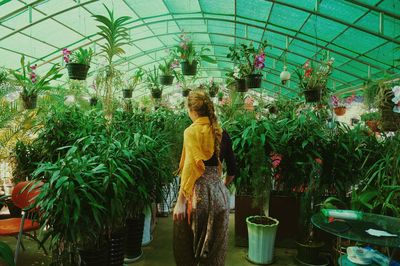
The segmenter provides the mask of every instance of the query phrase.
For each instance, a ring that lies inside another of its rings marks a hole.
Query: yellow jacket
[[[183,148],[179,168],[181,180],[181,191],[186,199],[190,200],[193,193],[194,184],[200,176],[201,177],[205,170],[204,161],[208,160],[214,155],[214,136],[210,122],[209,117],[199,117],[189,127],[185,129],[184,134]]]

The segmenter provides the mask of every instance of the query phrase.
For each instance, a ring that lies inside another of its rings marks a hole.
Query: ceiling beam
[[[387,16],[394,18],[398,20],[400,20],[400,15],[397,14],[383,9],[376,6],[372,6],[363,2],[356,0],[343,0],[345,1],[355,5],[359,6],[372,10],[376,12],[381,13]]]

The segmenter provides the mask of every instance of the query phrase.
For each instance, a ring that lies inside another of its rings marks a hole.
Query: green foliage
[[[370,108],[377,107],[377,97],[379,90],[379,84],[380,83],[371,81],[367,83],[363,94],[365,102]]]
[[[266,39],[259,44],[258,50],[256,49],[253,42],[250,42],[249,45],[243,43],[238,47],[229,47],[229,52],[226,57],[232,60],[231,61],[235,63],[239,69],[239,75],[242,76],[258,73],[262,70],[256,69],[254,60],[257,54],[263,53],[265,49],[268,45]]]
[[[360,116],[361,120],[364,121],[375,121],[373,120],[377,121],[381,120],[381,114],[378,112],[368,112],[370,113],[365,113]]]
[[[71,63],[75,63],[82,64],[90,65],[91,60],[94,52],[93,51],[91,48],[87,49],[81,47],[77,50],[73,51],[71,55]]]
[[[8,82],[8,72],[5,68],[1,67],[0,68],[0,87]],[[0,89],[0,97],[2,96],[1,91]]]
[[[52,80],[56,80],[62,76],[62,74],[59,74],[60,69],[58,65],[53,65],[49,71],[44,75],[42,77],[38,76],[33,83],[32,79],[27,75],[31,75],[32,71],[31,66],[29,62],[25,66],[25,58],[23,55],[21,58],[21,64],[22,74],[18,73],[17,71],[11,70],[11,73],[15,79],[16,84],[22,87],[21,96],[26,97],[36,96],[40,93],[51,89],[50,83]]]
[[[159,65],[159,69],[162,73],[164,75],[171,76],[175,74],[175,72],[174,68],[177,67],[177,63],[175,58],[171,56],[167,58],[165,58],[163,59],[164,63],[162,63]]]
[[[146,82],[147,83],[148,87],[151,92],[162,91],[163,88],[160,83],[159,78],[159,72],[155,65],[153,68],[153,70],[149,70],[147,71]]]
[[[181,59],[182,61],[186,61],[190,63],[188,64],[193,64],[194,61],[201,63],[201,60],[214,64],[216,63],[216,60],[209,56],[204,54],[206,52],[211,52],[210,48],[206,47],[201,47],[200,51],[197,51],[192,40],[184,34],[182,34],[181,33],[179,41],[178,39],[179,44],[175,46],[175,50],[173,52],[175,55],[175,57]]]
[[[145,73],[143,70],[143,69],[140,68],[136,70],[134,74],[130,79],[128,83],[128,87],[133,90],[142,80]]]
[[[7,266],[13,266],[17,265],[14,263],[14,256],[13,252],[9,246],[4,242],[1,242],[0,240],[0,261],[6,264],[4,265]]]
[[[12,159],[13,171],[12,175],[13,177],[13,183],[16,184],[23,181],[32,179],[32,174],[36,169],[39,162],[43,159],[42,148],[41,146],[34,142],[32,143],[25,143],[21,141],[18,141],[15,146]]]

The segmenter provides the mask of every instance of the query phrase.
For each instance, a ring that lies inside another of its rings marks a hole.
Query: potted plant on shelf
[[[68,70],[68,74],[70,79],[79,80],[86,80],[88,71],[90,67],[90,63],[93,55],[93,51],[91,48],[87,49],[81,47],[81,48],[72,52],[66,48],[64,48],[62,52],[64,61],[66,64]]]
[[[25,58],[23,55],[20,62],[21,64],[22,74],[18,73],[17,71],[11,70],[11,72],[15,79],[16,84],[22,87],[20,95],[22,99],[24,108],[27,109],[32,109],[36,108],[37,102],[37,98],[40,93],[48,90],[53,88],[49,85],[51,81],[56,80],[62,76],[62,74],[59,74],[60,69],[58,65],[53,65],[50,69],[46,74],[42,76],[36,75],[37,65],[30,65],[29,61],[25,66]]]
[[[381,115],[378,111],[373,111],[375,112],[370,112],[362,114],[360,117],[362,121],[364,121],[367,126],[374,132],[378,132],[380,131]]]
[[[161,86],[162,85],[170,85],[174,82],[173,81],[175,74],[175,67],[176,69],[179,65],[179,64],[178,60],[172,57],[167,58],[169,59],[162,59],[164,60],[164,64],[160,64],[159,67],[159,69],[162,73],[163,74],[159,76]]]
[[[155,99],[159,99],[163,96],[162,95],[163,88],[159,82],[159,74],[158,70],[154,65],[153,71],[147,71],[147,75],[146,79],[147,85],[150,91],[153,98]]]
[[[179,35],[179,45],[176,46],[174,52],[176,57],[180,59],[181,69],[183,75],[196,75],[197,71],[197,67],[201,60],[211,63],[215,64],[217,60],[215,60],[209,56],[203,53],[211,50],[206,47],[202,47],[200,51],[196,51],[193,41],[188,37],[184,34]]]
[[[239,48],[229,47],[230,53],[226,56],[231,59],[234,63],[239,62],[240,66],[236,68],[234,73],[242,73],[245,78],[245,83],[247,88],[260,88],[261,86],[262,76],[261,72],[265,67],[265,60],[266,56],[264,51],[267,46],[267,41],[263,40],[259,45],[258,49],[255,48],[252,41],[249,45],[241,44]],[[235,79],[239,82],[242,75],[235,74]]]
[[[346,107],[352,103],[355,97],[355,95],[350,96],[343,100],[344,99],[340,99],[335,95],[331,97],[331,100],[333,108],[334,111],[337,116],[343,116],[346,112]]]
[[[321,97],[326,94],[326,87],[329,75],[332,73],[332,66],[334,62],[334,57],[330,58],[322,59],[318,65],[315,65],[314,61],[307,61],[301,68],[297,68],[295,71],[299,79],[299,85],[303,91],[306,102],[317,102],[321,101]]]

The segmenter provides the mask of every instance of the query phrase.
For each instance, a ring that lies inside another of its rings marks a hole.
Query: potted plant
[[[178,60],[172,57],[170,57],[166,59],[165,58],[163,59],[164,63],[159,65],[159,69],[162,73],[163,74],[159,76],[161,86],[162,85],[171,85],[173,82],[175,71],[174,69],[178,67],[179,63]]]
[[[79,80],[86,80],[88,71],[90,67],[90,63],[93,55],[93,51],[91,48],[87,49],[81,47],[77,50],[73,51],[72,53],[66,48],[64,48],[62,52],[64,61],[66,64],[68,70],[68,74],[70,79]]]
[[[371,112],[365,113],[360,116],[361,120],[364,121],[367,126],[374,132],[379,132],[381,118],[381,114],[377,111],[373,112]]]
[[[219,87],[217,83],[216,84],[212,78],[209,82],[208,87],[207,85],[208,89],[208,93],[211,98],[217,97],[216,96],[219,90]]]
[[[226,56],[231,59],[234,63],[239,62],[240,66],[236,69],[236,73],[242,73],[245,78],[246,88],[260,88],[261,86],[262,76],[261,72],[265,67],[265,53],[264,51],[267,46],[267,41],[265,40],[261,42],[258,49],[255,48],[252,41],[249,45],[241,44],[239,48],[233,47],[229,47],[230,53]],[[235,79],[240,81],[240,75],[236,74]]]
[[[355,95],[350,96],[343,100],[344,99],[340,99],[335,95],[331,97],[331,100],[334,111],[337,116],[343,116],[346,112],[346,107],[352,103],[355,97]]]
[[[189,94],[191,90],[191,87],[196,79],[195,77],[188,79],[182,73],[174,72],[174,74],[178,82],[177,83],[177,87],[182,90],[182,95],[183,97],[187,97]]]
[[[46,91],[52,88],[49,84],[52,80],[56,80],[62,76],[62,74],[59,74],[60,69],[58,65],[53,65],[50,69],[46,74],[42,76],[38,76],[36,73],[37,65],[30,65],[29,61],[25,66],[25,57],[22,55],[20,63],[21,63],[22,75],[16,71],[12,70],[11,72],[14,77],[17,84],[23,88],[20,94],[22,99],[24,108],[27,109],[32,109],[36,108],[37,100],[38,95],[42,92]]]
[[[196,51],[193,41],[188,37],[184,34],[179,35],[179,45],[176,46],[174,52],[176,55],[176,57],[180,59],[181,69],[183,75],[196,75],[197,71],[197,67],[199,63],[203,60],[207,62],[215,64],[217,60],[215,60],[209,56],[203,53],[211,50],[206,47],[202,47],[200,51]]]
[[[386,131],[396,131],[400,129],[400,86],[393,83],[384,83],[380,85],[378,96],[377,94],[378,107],[381,113],[382,119],[382,129]]]
[[[150,91],[153,98],[155,99],[159,99],[163,96],[162,95],[163,88],[159,82],[159,74],[158,70],[154,65],[153,71],[147,71],[147,75],[146,79],[147,85]]]
[[[322,59],[318,65],[315,65],[314,61],[307,61],[302,67],[295,70],[296,73],[299,79],[299,85],[303,91],[306,102],[317,102],[321,101],[321,97],[326,94],[326,87],[329,75],[332,73],[332,66],[334,62],[334,57],[327,59],[329,58]]]
[[[224,94],[222,91],[219,91],[217,95],[218,99],[218,101],[222,102],[221,101],[223,100]]]

